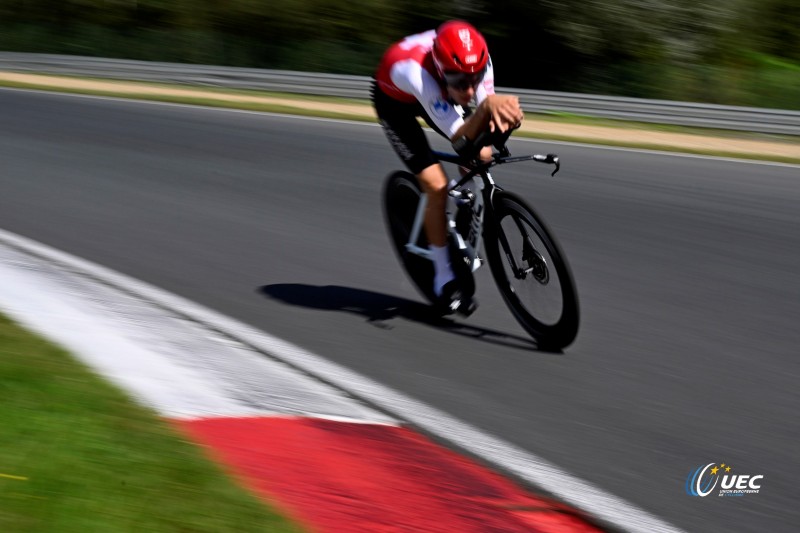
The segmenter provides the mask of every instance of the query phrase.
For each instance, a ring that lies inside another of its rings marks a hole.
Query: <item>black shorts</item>
[[[416,175],[429,166],[439,162],[433,153],[424,131],[417,118],[422,117],[428,125],[444,137],[449,138],[434,124],[420,103],[406,103],[395,100],[382,92],[374,81],[371,88],[372,102],[384,131],[392,147],[410,171]]]

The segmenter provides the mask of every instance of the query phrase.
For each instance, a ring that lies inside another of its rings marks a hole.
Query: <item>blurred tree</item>
[[[753,0],[740,10],[738,24],[739,34],[752,50],[800,63],[800,2],[796,0]]]
[[[447,18],[463,18],[473,23],[487,36],[500,86],[737,103],[779,102],[784,106],[800,107],[800,82],[797,75],[800,58],[800,6],[799,0],[445,0],[433,4],[428,0],[147,0],[0,0],[0,49],[88,55],[359,74],[371,74],[387,45],[406,35],[436,27]]]
[[[511,57],[507,62],[513,67],[531,65],[523,71],[512,74],[516,85],[552,89],[548,76],[554,76],[556,86],[586,87],[587,82],[606,91],[618,86],[623,93],[626,85],[631,85],[636,93],[638,79],[654,75],[648,65],[662,63],[678,64],[702,60],[708,44],[716,41],[716,35],[727,27],[734,16],[737,0],[602,0],[542,0],[538,3],[519,0],[501,0],[485,4],[486,15],[491,21],[491,33],[504,41],[498,49]],[[495,62],[499,65],[507,60],[495,56]]]

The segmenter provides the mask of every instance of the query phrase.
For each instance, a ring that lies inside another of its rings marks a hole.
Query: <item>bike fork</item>
[[[525,228],[519,219],[512,217],[523,240],[522,245],[521,261],[524,267],[520,266],[513,251],[504,231],[498,222],[496,230],[503,249],[515,278],[519,280],[524,280],[529,273],[541,284],[547,284],[549,280],[549,270],[545,258],[539,253]]]

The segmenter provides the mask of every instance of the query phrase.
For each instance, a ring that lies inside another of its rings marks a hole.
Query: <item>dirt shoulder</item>
[[[230,92],[199,88],[185,88],[135,82],[93,80],[24,73],[0,72],[0,84],[53,90],[157,99],[233,106],[240,105],[244,107],[289,112],[296,110],[305,114],[315,113],[349,117],[365,120],[376,120],[373,111],[369,104],[338,100],[324,101],[300,97],[276,96]],[[528,117],[524,122],[521,134],[534,137],[660,149],[779,160],[800,163],[800,139],[796,142],[761,140],[661,131],[644,127],[636,129],[567,123]]]

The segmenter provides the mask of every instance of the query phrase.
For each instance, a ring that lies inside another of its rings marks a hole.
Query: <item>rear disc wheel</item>
[[[389,175],[385,185],[383,198],[384,202],[384,215],[391,242],[400,261],[410,279],[420,293],[431,303],[436,303],[437,299],[433,291],[434,266],[432,261],[408,251],[406,247],[412,230],[421,195],[421,189],[415,175],[402,171],[397,171]],[[416,244],[422,248],[427,248],[429,244],[423,230]]]

